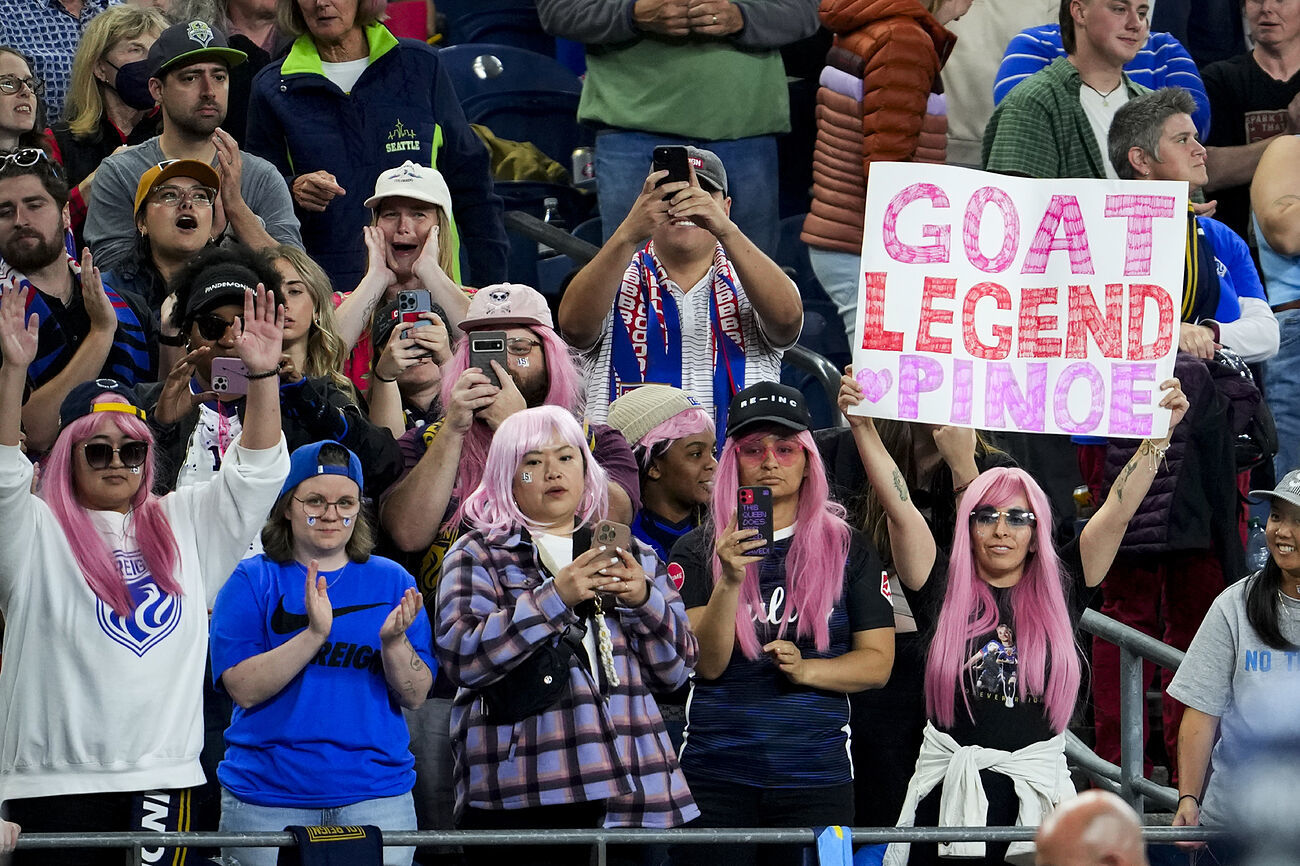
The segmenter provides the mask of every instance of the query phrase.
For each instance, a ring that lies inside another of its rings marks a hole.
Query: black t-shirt
[[[1285,81],[1274,79],[1260,68],[1249,52],[1205,67],[1201,73],[1211,108],[1211,128],[1205,144],[1218,147],[1247,145],[1285,133],[1287,125],[1287,106],[1300,92],[1300,73]],[[1210,196],[1219,201],[1215,218],[1226,224],[1242,237],[1250,237],[1249,184],[1214,191]]]
[[[847,783],[853,779],[848,750],[850,711],[847,694],[794,685],[766,655],[751,661],[736,643],[728,668],[714,681],[693,677],[681,763],[688,774],[759,787],[813,787]],[[759,564],[760,595],[763,607],[754,617],[759,645],[781,638],[795,642],[804,658],[835,658],[850,651],[854,632],[893,627],[893,609],[882,585],[885,573],[875,550],[862,533],[852,532],[843,590],[829,617],[830,642],[826,652],[818,651],[811,637],[796,637],[794,620],[788,624],[784,635],[778,634],[785,596],[785,564],[791,539],[777,539],[774,553]],[[673,549],[669,574],[681,579],[680,594],[687,610],[707,605],[713,590],[712,568],[713,542],[709,526],[688,533]]]
[[[1022,701],[1019,695],[1018,670],[1019,654],[1015,639],[1015,620],[1010,607],[1010,588],[991,587],[1000,612],[999,623],[1011,627],[1011,640],[1001,640],[996,629],[972,642],[971,662],[962,679],[970,706],[969,714],[960,693],[954,698],[954,725],[945,731],[961,744],[1013,751],[1054,736],[1039,695]],[[1077,635],[1078,625],[1094,589],[1086,586],[1077,538],[1059,549],[1068,610],[1073,632]],[[907,591],[908,599],[923,631],[931,638],[946,591],[946,566],[937,566],[934,574],[918,592]],[[1077,653],[1076,645],[1066,649]]]

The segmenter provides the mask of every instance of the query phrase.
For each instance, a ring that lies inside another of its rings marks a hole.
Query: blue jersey
[[[415,580],[395,562],[373,555],[366,563],[351,563],[337,571],[323,572],[334,616],[330,635],[315,657],[277,695],[250,709],[236,707],[225,735],[228,751],[217,772],[219,782],[241,800],[258,805],[325,809],[410,792],[415,776],[408,731],[399,705],[387,686],[380,653],[379,627]],[[221,675],[242,661],[280,646],[308,626],[304,602],[307,569],[297,562],[278,563],[262,555],[243,560],[217,597],[212,616],[211,640],[212,671],[219,685]],[[434,669],[430,623],[422,609],[406,633],[423,662]]]

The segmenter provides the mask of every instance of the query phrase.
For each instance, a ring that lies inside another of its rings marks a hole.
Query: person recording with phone
[[[868,538],[844,522],[845,509],[829,498],[826,477],[810,431],[811,419],[800,391],[775,383],[761,383],[741,391],[731,400],[725,442],[714,478],[711,520],[682,539],[673,549],[668,575],[677,582],[701,651],[691,683],[682,766],[701,811],[698,827],[851,825],[854,815],[853,769],[849,759],[850,707],[846,694],[884,685],[890,675],[894,650],[894,619],[883,565]],[[687,846],[678,851],[685,863],[791,862],[794,852]],[[740,524],[770,526],[769,534]]]
[[[797,286],[732,222],[729,180],[722,160],[713,152],[693,147],[656,148],[656,162],[630,212],[596,256],[574,277],[562,297],[558,312],[559,328],[569,342],[583,353],[587,373],[586,412],[591,420],[605,421],[610,403],[635,386],[650,381],[682,388],[713,416],[717,430],[725,430],[727,409],[733,394],[750,384],[779,380],[782,352],[797,342],[804,314]]]
[[[371,421],[385,427],[397,438],[412,428],[423,428],[441,416],[441,366],[450,359],[453,347],[446,323],[446,312],[429,300],[429,292],[420,291],[407,293],[376,311],[371,330],[371,342],[376,354],[368,398]],[[423,295],[423,299],[411,299],[409,311],[402,308],[408,294]]]
[[[265,255],[238,245],[203,249],[177,275],[170,286],[176,299],[171,322],[185,338],[186,355],[173,366],[164,382],[141,387],[141,398],[150,409],[160,457],[156,485],[159,490],[170,490],[207,480],[218,472],[227,450],[243,427],[246,402],[243,396],[259,376],[275,376],[280,387],[283,430],[292,448],[324,439],[336,439],[361,457],[367,468],[367,496],[376,496],[401,474],[401,454],[389,431],[371,424],[350,396],[327,378],[302,377],[290,383],[282,380],[283,357],[272,372],[250,371],[238,363],[234,337],[241,308],[236,301],[245,290],[260,285],[278,299],[283,297],[281,276]]]
[[[650,689],[671,690],[682,684],[696,660],[697,646],[681,600],[651,548],[631,538],[626,526],[607,523],[609,478],[590,452],[583,429],[569,411],[557,406],[541,406],[512,413],[493,437],[480,481],[464,502],[464,515],[473,529],[462,535],[448,552],[438,590],[435,638],[439,661],[457,688],[451,714],[457,823],[460,829],[635,827],[667,828],[682,824],[698,815]],[[465,855],[469,863],[571,864],[584,861],[588,852],[544,845],[515,850],[470,846]]]

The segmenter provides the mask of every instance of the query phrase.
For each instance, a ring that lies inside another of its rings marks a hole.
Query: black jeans
[[[815,827],[831,825],[851,826],[854,818],[854,787],[852,783],[821,787],[787,788],[762,788],[690,776],[687,780],[702,815],[687,826],[691,828],[744,828]],[[674,865],[690,866],[799,866],[812,845],[680,845],[673,850],[672,857]]]
[[[556,829],[596,829],[602,825],[606,811],[606,801],[587,802],[523,809],[493,810],[466,808],[457,826],[461,830]],[[524,846],[464,845],[464,862],[470,866],[498,866],[504,862],[514,866],[583,866],[591,861],[591,846],[528,845]]]
[[[89,833],[152,830],[188,830],[191,790],[172,790],[149,792],[118,792],[17,799],[6,802],[10,819],[20,825],[24,833]],[[13,866],[121,866],[129,862],[129,849],[97,848],[20,850],[13,855]],[[150,862],[164,864],[182,861],[186,852],[182,849],[166,849]]]

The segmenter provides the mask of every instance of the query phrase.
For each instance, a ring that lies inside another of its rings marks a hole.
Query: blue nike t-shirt
[[[766,655],[754,660],[746,658],[737,642],[727,669],[714,681],[692,676],[687,708],[687,727],[680,762],[689,779],[696,776],[758,787],[824,787],[853,781],[850,754],[850,708],[847,694],[795,685]],[[895,626],[885,571],[876,552],[866,537],[854,530],[845,567],[844,588],[829,617],[829,647],[820,653],[811,638],[795,637],[795,621],[789,624],[783,637],[777,633],[786,597],[785,565],[791,538],[776,532],[775,551],[759,564],[759,591],[764,610],[753,612],[760,646],[780,637],[795,642],[804,658],[835,658],[850,651],[854,632]],[[712,540],[707,526],[686,535],[673,549],[669,574],[681,580],[680,593],[687,610],[707,605],[712,592]]]
[[[330,634],[313,660],[275,696],[250,709],[236,707],[225,735],[228,750],[216,773],[221,784],[241,800],[256,805],[302,808],[328,808],[410,792],[415,776],[408,732],[399,704],[389,691],[383,670],[379,634],[381,625],[415,580],[398,563],[374,555],[364,563],[350,563],[337,571],[323,572],[334,616]],[[211,669],[219,687],[222,674],[243,661],[286,643],[308,626],[304,602],[307,568],[294,561],[279,563],[260,555],[243,560],[215,600],[211,625]],[[407,637],[424,663],[434,668],[431,627],[423,609],[407,630]]]

